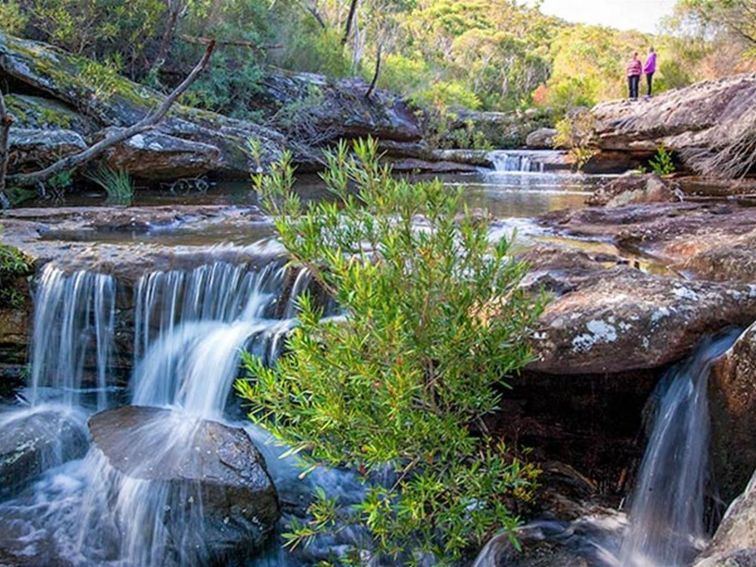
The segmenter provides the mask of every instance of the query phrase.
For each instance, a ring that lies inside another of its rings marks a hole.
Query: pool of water
[[[438,176],[447,186],[462,189],[465,202],[471,207],[487,209],[494,217],[531,217],[553,210],[583,206],[587,194],[593,190],[607,177],[561,173],[490,172]],[[206,192],[191,191],[178,193],[167,189],[138,189],[132,204],[136,206],[185,205],[232,205],[244,207],[259,205],[257,195],[248,181],[222,181],[211,185]],[[329,199],[329,192],[317,175],[305,175],[298,178],[296,190],[305,201]],[[94,206],[108,204],[104,194],[96,191],[85,191],[66,195],[62,201],[55,202],[54,206]],[[38,200],[25,206],[34,207],[53,206],[50,201]],[[429,180],[435,177],[426,175],[413,178],[419,180]]]

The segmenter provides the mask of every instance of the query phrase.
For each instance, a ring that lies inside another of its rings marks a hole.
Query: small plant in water
[[[114,170],[104,166],[100,166],[96,169],[86,174],[86,177],[101,187],[106,191],[108,197],[107,202],[113,204],[130,204],[133,198],[135,190],[133,181],[128,173],[123,170]]]
[[[519,503],[530,500],[538,470],[523,461],[490,432],[484,419],[497,409],[506,378],[531,360],[526,338],[542,307],[542,298],[530,296],[518,286],[527,266],[512,258],[510,238],[491,244],[487,225],[461,205],[461,194],[437,182],[415,183],[394,177],[389,169],[378,164],[375,142],[355,142],[353,155],[344,144],[328,157],[323,179],[337,201],[306,206],[292,190],[294,178],[289,155],[268,174],[252,176],[266,209],[274,215],[276,227],[294,265],[306,267],[339,304],[344,317],[327,319],[308,294],[300,300],[299,326],[290,335],[284,353],[271,368],[249,354],[243,358],[249,376],[236,382],[237,391],[251,406],[250,418],[282,440],[312,468],[321,464],[358,470],[370,481],[366,498],[355,510],[353,520],[366,525],[372,534],[376,553],[397,563],[413,563],[414,552],[429,552],[445,565],[465,557],[503,527],[511,535],[518,522],[515,512]],[[311,508],[312,521],[292,525],[286,537],[289,547],[303,544],[336,525],[334,505],[321,493]]]
[[[662,145],[658,149],[656,155],[649,161],[649,165],[654,173],[660,176],[668,175],[674,173],[676,169],[670,152]]]

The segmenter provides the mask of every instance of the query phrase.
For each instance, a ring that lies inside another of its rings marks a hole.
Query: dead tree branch
[[[369,99],[376,87],[380,72],[381,68],[382,44],[379,44],[377,51],[375,68],[372,80],[366,93],[364,98]]]
[[[342,45],[346,45],[347,42],[351,34],[354,22],[356,15],[359,0],[351,0],[350,8],[348,14],[345,26],[345,30],[344,35],[341,42]]]
[[[18,186],[30,186],[42,183],[61,172],[73,170],[98,157],[111,147],[130,138],[153,128],[164,118],[173,104],[191,85],[207,66],[215,47],[215,41],[210,41],[201,59],[180,85],[164,99],[158,107],[132,126],[125,128],[111,130],[103,139],[79,153],[68,156],[37,172],[15,174],[8,177],[8,182]]]
[[[10,128],[13,122],[13,117],[8,113],[2,92],[0,92],[0,194],[4,194],[6,180],[7,168],[9,157],[9,134]]]

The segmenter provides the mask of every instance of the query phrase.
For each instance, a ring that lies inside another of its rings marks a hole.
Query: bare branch
[[[345,46],[351,34],[351,33],[355,18],[359,0],[351,0],[350,8],[346,22],[345,31],[344,35],[341,42]]]
[[[4,193],[9,155],[9,131],[13,121],[13,117],[8,113],[2,92],[0,92],[0,194]]]
[[[381,68],[382,44],[379,44],[377,50],[376,63],[373,77],[369,87],[365,95],[365,98],[369,99],[375,88],[378,80]]]
[[[304,5],[305,10],[315,19],[322,29],[327,29],[326,22],[317,10],[316,6],[312,5],[308,2],[305,2]]]
[[[37,172],[16,174],[8,177],[8,181],[19,186],[28,186],[43,182],[61,172],[75,169],[101,155],[112,146],[125,141],[136,135],[151,129],[161,121],[174,103],[191,85],[207,66],[215,47],[215,41],[210,41],[202,58],[180,85],[164,99],[158,107],[132,126],[112,131],[103,139],[79,153],[68,156]]]
[[[188,43],[203,45],[208,45],[212,42],[215,42],[215,45],[222,47],[226,46],[243,47],[259,51],[284,48],[282,44],[257,44],[253,42],[245,40],[227,40],[217,41],[211,38],[196,36],[192,36],[185,34],[181,34],[179,37],[184,41]]]

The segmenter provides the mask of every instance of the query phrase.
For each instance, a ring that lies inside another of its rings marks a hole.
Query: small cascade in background
[[[39,405],[44,399],[42,388],[51,388],[57,402],[69,407],[82,406],[82,396],[88,393],[96,394],[96,410],[104,409],[107,405],[107,383],[115,350],[114,344],[116,301],[116,282],[112,276],[88,271],[79,271],[69,274],[48,263],[43,269],[38,281],[35,302],[31,362],[31,405]],[[94,368],[94,376],[89,372]]]
[[[509,173],[516,172],[529,172],[544,173],[544,163],[536,159],[545,152],[528,150],[496,150],[488,153],[487,158],[492,164],[496,172],[505,172]]]

